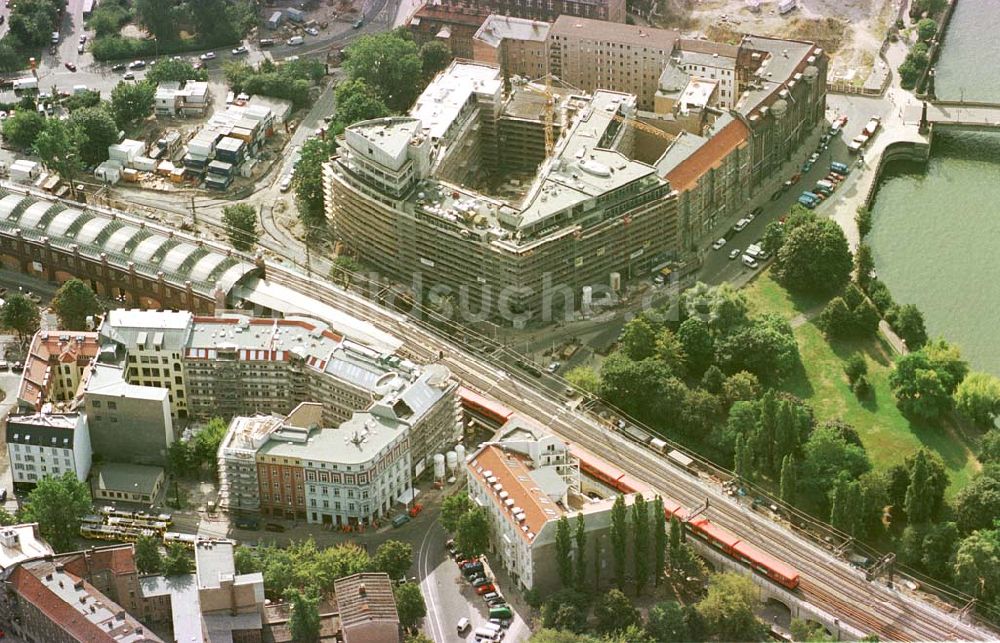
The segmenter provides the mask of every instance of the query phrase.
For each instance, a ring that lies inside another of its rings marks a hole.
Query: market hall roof
[[[212,297],[217,286],[227,293],[249,274],[258,272],[257,267],[244,257],[158,227],[122,217],[112,212],[85,207],[77,208],[70,203],[23,194],[0,188],[0,234],[12,234],[19,230],[22,237],[34,241],[48,240],[51,245],[72,251],[74,245],[83,256],[99,262],[104,256],[110,265],[123,270],[133,267],[137,273],[156,279],[161,270],[169,281],[182,283],[190,280],[193,291]]]

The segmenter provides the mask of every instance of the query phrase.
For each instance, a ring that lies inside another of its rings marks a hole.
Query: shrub
[[[862,375],[853,383],[852,390],[858,399],[866,399],[872,394],[872,387],[869,381],[865,375]]]
[[[860,377],[864,377],[867,373],[867,363],[861,354],[855,353],[850,356],[846,361],[844,366],[844,370],[849,382],[854,385]]]

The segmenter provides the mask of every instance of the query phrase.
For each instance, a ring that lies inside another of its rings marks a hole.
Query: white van
[[[501,634],[493,629],[483,626],[481,626],[475,630],[474,634],[476,642],[495,642],[501,640]]]
[[[462,634],[471,627],[471,621],[466,617],[462,617],[457,623],[456,629],[458,634]]]
[[[744,254],[741,259],[743,264],[749,268],[756,269],[759,265],[756,259],[746,254]]]
[[[487,622],[482,625],[480,629],[487,629],[492,630],[495,634],[499,634],[503,629],[499,624],[491,622]]]
[[[304,42],[304,38],[301,36],[293,36],[287,40],[287,46],[293,46],[302,45]]]

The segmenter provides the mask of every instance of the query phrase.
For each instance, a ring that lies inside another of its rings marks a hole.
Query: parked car
[[[141,60],[137,60],[128,64],[128,70],[140,70],[146,68],[146,62]]]
[[[457,632],[460,635],[471,628],[471,624],[470,620],[466,617],[461,617],[458,622],[456,626]]]
[[[86,43],[88,37],[86,34],[82,34],[79,38],[79,43],[82,44]]]
[[[279,184],[279,188],[280,192],[284,193],[288,192],[291,186],[293,177],[290,173],[284,176],[281,180]]]
[[[737,221],[734,225],[732,229],[735,232],[739,232],[746,228],[749,224],[750,220],[746,218],[742,218]]]
[[[81,43],[82,44],[79,44],[77,49],[78,53],[79,54],[83,54],[85,50],[85,44]]]
[[[728,255],[730,260],[733,260],[739,257],[741,253],[741,251],[739,248],[735,248],[730,251],[729,255]]]
[[[275,40],[271,38],[263,38],[259,40],[259,45],[261,48],[265,48],[274,46]]]
[[[476,576],[472,579],[471,583],[474,587],[478,588],[484,585],[490,584],[490,580],[481,574]]]
[[[494,592],[496,588],[493,584],[487,583],[476,588],[476,594],[483,595],[490,592]]]
[[[762,207],[756,207],[749,213],[748,217],[752,220],[764,212]]]
[[[307,34],[308,34],[312,36],[318,36],[319,34],[319,30],[314,27],[309,27],[304,30]]]
[[[546,369],[548,373],[552,374],[558,371],[561,366],[561,362],[554,361],[549,364]]]
[[[363,25],[363,19],[359,19],[353,23],[353,27],[354,29],[358,29],[362,27]]]
[[[127,81],[130,80],[134,80],[135,78],[135,74],[131,71],[129,71],[124,74],[122,78]]]
[[[111,71],[117,72],[119,71],[123,71],[127,68],[125,64],[118,63],[120,64],[116,64],[111,67]]]
[[[232,49],[231,53],[234,56],[238,56],[250,53],[246,46],[241,45],[236,48]]]
[[[742,263],[749,268],[756,269],[759,265],[756,259],[748,255],[742,255]]]
[[[486,601],[488,607],[494,607],[507,604],[504,597],[498,594],[491,598],[487,598]]]
[[[11,366],[11,371],[16,373],[20,373],[24,371],[24,366],[22,362],[18,361]]]
[[[217,56],[215,52],[211,51],[201,54],[199,57],[200,60],[205,61],[214,60]]]
[[[287,40],[287,46],[298,46],[304,44],[304,38],[301,36],[293,36]]]
[[[720,238],[713,242],[711,246],[713,250],[718,250],[725,246],[728,241],[724,238]]]
[[[68,62],[64,63],[64,65],[68,70],[72,72],[76,72],[77,71],[77,67],[74,63],[70,62]]]
[[[280,524],[276,523],[265,523],[265,530],[271,532],[282,533],[286,530],[284,526]]]

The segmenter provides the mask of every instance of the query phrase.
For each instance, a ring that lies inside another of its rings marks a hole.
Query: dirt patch
[[[788,31],[786,35],[794,39],[813,41],[826,50],[829,55],[834,55],[840,50],[848,33],[848,22],[837,18],[829,17],[824,19],[813,19],[795,18],[790,22]]]

